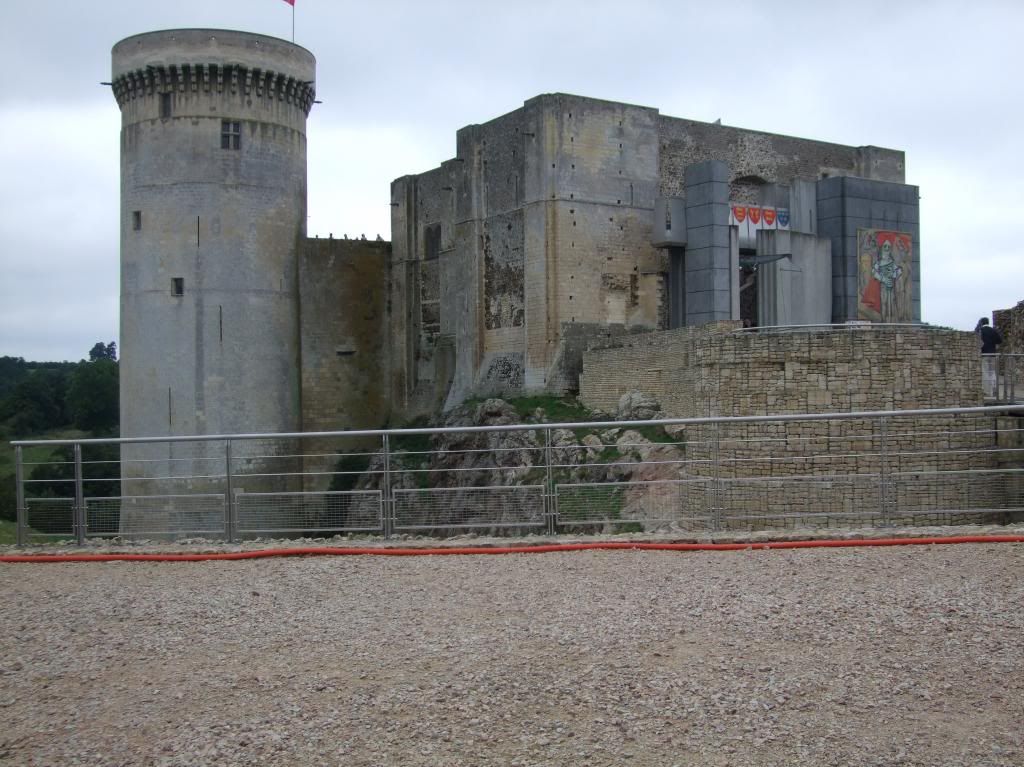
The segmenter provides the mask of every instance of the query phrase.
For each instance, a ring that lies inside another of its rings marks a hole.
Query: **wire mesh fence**
[[[379,532],[383,530],[382,515],[382,495],[379,490],[366,491],[349,491],[254,493],[238,492],[235,496],[236,529],[240,534],[253,533],[292,533]]]
[[[350,534],[451,536],[472,532],[502,535],[609,532],[708,533],[749,530],[1004,522],[1024,519],[1024,406],[989,407],[734,418],[664,419],[641,421],[505,424],[313,434],[237,435],[137,440],[24,441],[15,443],[19,542],[98,538],[224,538]],[[50,461],[24,462],[21,447],[50,445]]]
[[[540,485],[511,486],[399,489],[393,491],[394,530],[398,532],[419,531],[436,535],[450,535],[450,531],[485,528],[495,531],[505,528],[536,529],[545,526],[544,503],[544,488]]]

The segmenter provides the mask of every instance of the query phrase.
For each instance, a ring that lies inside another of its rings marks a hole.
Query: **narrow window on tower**
[[[160,93],[160,116],[163,120],[171,117],[172,105],[172,93]]]
[[[137,210],[132,212],[132,226],[133,230],[137,231],[141,230],[142,226],[142,216],[141,211]]]
[[[222,121],[221,145],[222,149],[231,149],[236,150],[240,149],[240,141],[241,135],[240,126],[240,122],[228,121]]]
[[[172,279],[171,292],[172,296],[179,297],[183,296],[184,290],[184,278],[176,277]]]

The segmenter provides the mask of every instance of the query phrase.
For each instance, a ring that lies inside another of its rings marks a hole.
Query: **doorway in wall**
[[[752,248],[741,248],[739,252],[739,275],[738,273],[740,319],[745,327],[756,327],[758,323],[758,271],[756,263],[756,250]]]
[[[686,325],[685,264],[684,259],[685,247],[669,247],[669,268],[668,283],[669,305],[669,329],[682,327]]]

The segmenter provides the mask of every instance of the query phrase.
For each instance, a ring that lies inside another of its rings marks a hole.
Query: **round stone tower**
[[[298,251],[306,235],[306,118],[314,101],[315,59],[308,50],[280,39],[228,30],[185,29],[144,33],[119,41],[112,50],[112,89],[121,112],[121,431],[122,437],[296,431],[300,429]]]

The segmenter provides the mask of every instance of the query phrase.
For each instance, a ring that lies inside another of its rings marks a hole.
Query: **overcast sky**
[[[1012,230],[1021,226],[1024,179],[1019,152],[1024,114],[1024,2],[1002,2],[772,2],[655,0],[624,2],[557,0],[491,3],[487,0],[342,2],[338,0],[296,0],[296,41],[317,56],[317,104],[308,120],[309,234],[389,237],[389,183],[398,176],[421,172],[454,155],[456,129],[504,114],[539,93],[564,92],[655,107],[664,114],[853,145],[877,145],[906,151],[907,182],[921,187],[922,320],[970,330],[979,316],[1024,300],[1024,258]],[[132,33],[179,27],[229,28],[291,38],[292,10],[283,0],[179,0],[175,2],[37,0],[5,4],[0,34],[0,168],[0,354],[43,360],[80,359],[96,341],[116,340],[118,329],[119,112],[108,87],[111,46]]]

